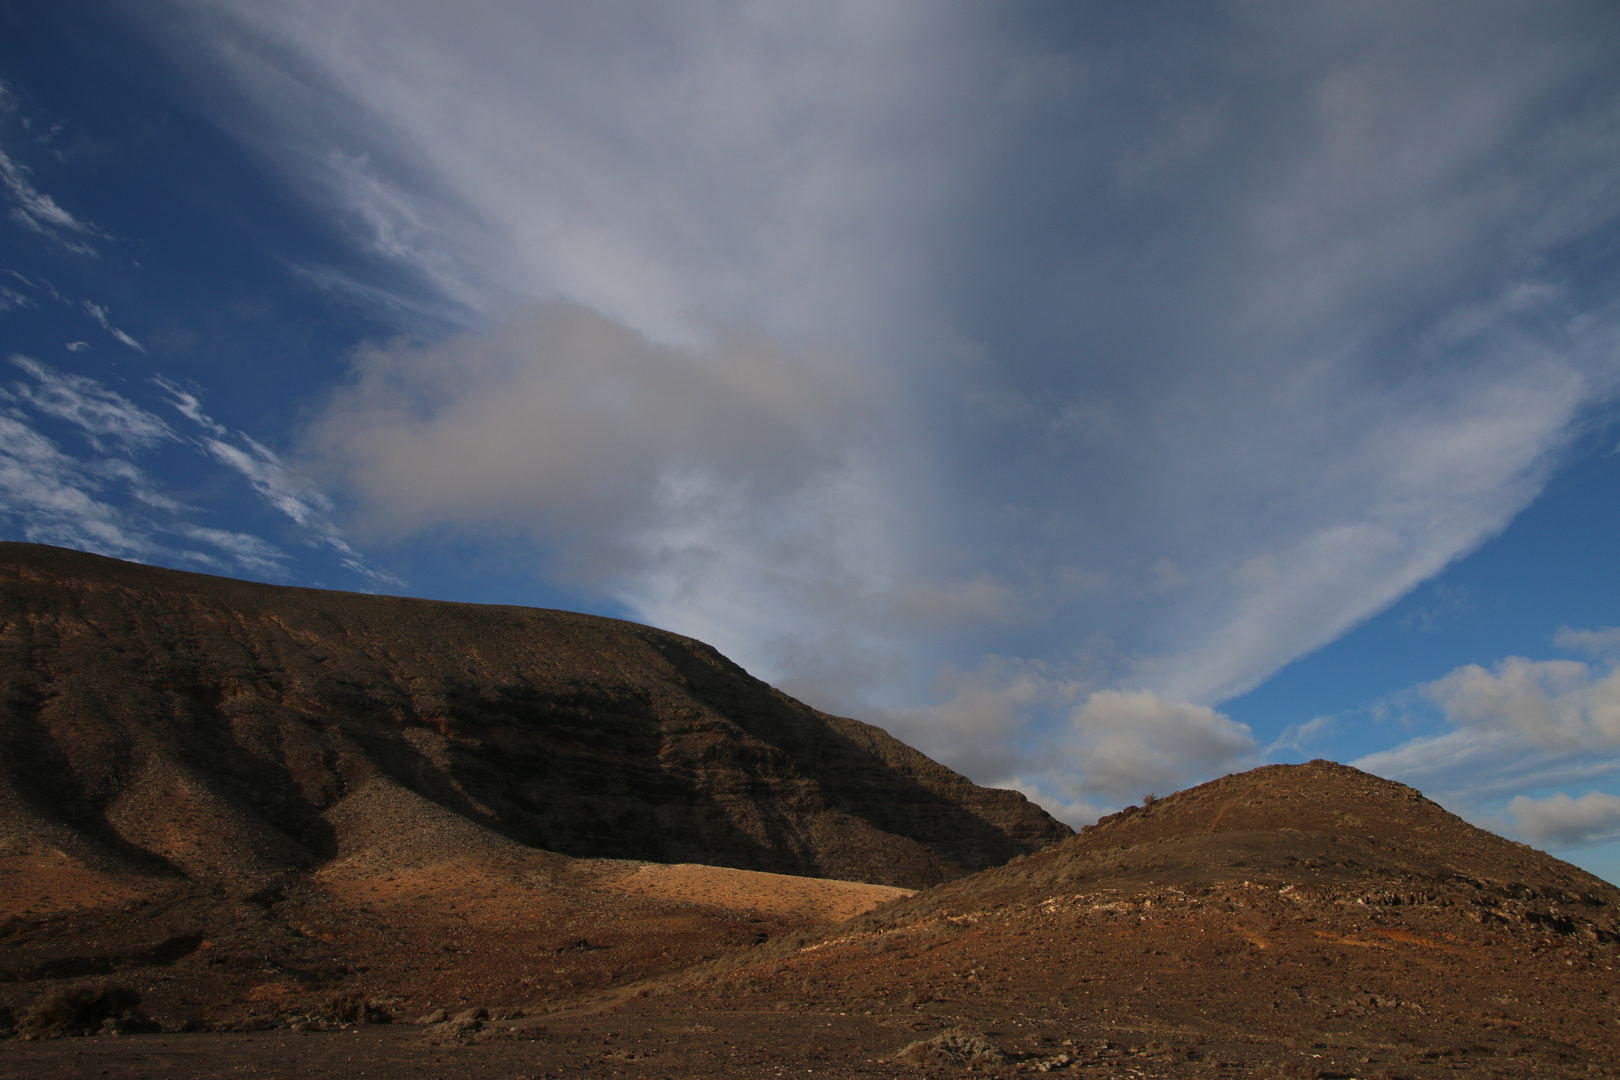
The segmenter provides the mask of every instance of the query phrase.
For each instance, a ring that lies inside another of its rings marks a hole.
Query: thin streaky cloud
[[[1612,58],[1616,14],[1600,6],[1481,2],[1466,20],[1425,5],[1212,4],[1198,10],[1207,34],[1093,5],[825,4],[541,5],[485,0],[473,19],[423,0],[177,3],[154,33],[204,86],[221,122],[352,249],[303,279],[413,333],[394,281],[420,285],[421,307],[471,313],[432,332],[352,350],[347,379],[312,408],[286,459],[329,486],[321,504],[280,459],[220,431],[207,449],[288,515],[327,519],[392,543],[518,537],[547,571],[643,619],[706,638],[759,674],[840,710],[892,709],[913,741],[981,780],[1015,776],[1082,807],[1121,792],[1084,757],[1104,743],[1112,776],[1141,778],[1157,752],[1166,782],[1319,735],[1299,726],[1279,740],[1242,732],[1221,704],[1359,625],[1505,529],[1568,460],[1591,417],[1620,399],[1620,326],[1613,265],[1582,255],[1620,226],[1620,70]],[[936,677],[950,670],[985,673],[979,687]],[[1160,744],[1131,743],[1131,717]]]
[[[102,237],[101,233],[91,225],[59,206],[51,196],[36,189],[30,180],[28,168],[14,160],[0,149],[0,180],[13,204],[10,216],[30,229],[50,239],[67,251],[92,257],[98,254],[94,247],[77,237]]]
[[[85,309],[99,325],[117,340],[139,352],[145,353],[146,349],[131,336],[111,323],[108,308],[86,300],[83,305]]]
[[[98,448],[105,439],[128,448],[150,446],[176,437],[172,428],[161,419],[93,378],[60,372],[24,354],[12,354],[8,359],[12,364],[33,377],[35,385],[17,384],[17,394],[41,412],[75,424]]]
[[[241,431],[233,434],[205,411],[198,395],[159,375],[151,381],[164,391],[174,409],[204,431],[194,442],[210,458],[240,474],[264,501],[308,532],[312,542],[337,552],[342,566],[379,588],[405,588],[405,580],[373,566],[349,544],[331,517],[334,503],[314,485],[293,473],[275,452]],[[247,547],[238,544],[237,550],[251,553]]]

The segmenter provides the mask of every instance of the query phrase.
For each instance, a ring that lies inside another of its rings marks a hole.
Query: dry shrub
[[[894,1055],[894,1060],[922,1067],[959,1067],[965,1065],[981,1067],[1004,1064],[1007,1056],[980,1033],[958,1027],[949,1029],[932,1038],[912,1043]]]
[[[387,1024],[392,1022],[392,1016],[373,1002],[364,1001],[345,995],[338,995],[328,999],[324,1006],[325,1012],[340,1022],[354,1024]]]
[[[17,1029],[24,1038],[51,1038],[100,1034],[146,1033],[160,1030],[159,1026],[139,1012],[140,996],[130,988],[114,985],[56,986],[46,992],[22,1017]]]

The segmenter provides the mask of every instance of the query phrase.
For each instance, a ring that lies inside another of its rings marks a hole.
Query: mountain
[[[0,564],[0,1031],[140,1030],[134,999],[161,1027],[256,1034],[23,1042],[0,1046],[0,1075],[350,1075],[357,1060],[389,1076],[615,1075],[742,1078],[805,1070],[828,1076],[895,1077],[1066,1071],[1072,1076],[1527,1077],[1620,1075],[1620,889],[1555,858],[1471,826],[1410,788],[1328,761],[1262,767],[1129,808],[1073,835],[1015,794],[978,788],[872,727],[818,713],[754,680],[703,644],[646,627],[567,613],[426,602],[247,584],[27,545],[1,546]],[[323,1041],[298,1034],[345,1025],[356,1034]]]
[[[284,873],[312,871],[388,841],[420,813],[445,814],[523,847],[577,857],[697,863],[916,888],[993,866],[1072,832],[1015,792],[979,787],[870,725],[820,713],[764,684],[701,642],[636,624],[567,612],[441,602],[263,585],[145,566],[63,549],[0,543],[0,856],[47,856],[91,875],[114,871],[221,881],[247,892]]]
[[[720,868],[574,859],[522,846],[426,800],[392,806],[406,828],[352,839],[353,854],[247,897],[190,890],[0,923],[0,1028],[9,1009],[29,1032],[62,987],[113,1005],[138,993],[168,1032],[184,1025],[222,1030],[199,1041],[163,1035],[0,1045],[0,1075],[171,1076],[251,1070],[267,1076],[351,1075],[357,1067],[406,1080],[442,1076],[652,1076],[709,1080],[797,1073],[854,1078],[1059,1073],[1072,1076],[1353,1078],[1588,1077],[1620,1073],[1620,890],[1559,860],[1472,827],[1405,786],[1322,761],[1233,775],[1120,813],[1035,854],[918,892]],[[304,1036],[341,1027],[341,1039]]]
[[[962,1065],[973,1048],[1027,1068],[1101,1068],[1147,1075],[1208,1075],[1223,1067],[1286,1076],[1434,1076],[1486,1069],[1481,1075],[1613,1075],[1620,1062],[1620,889],[1560,860],[1469,825],[1412,789],[1332,762],[1318,761],[1235,774],[1112,816],[1035,855],[899,900],[788,947],[773,945],[692,976],[684,992],[702,1000],[680,1006],[719,1015],[752,1002],[780,1003],[791,1012],[873,1012],[914,1037],[909,1059],[921,1065]]]

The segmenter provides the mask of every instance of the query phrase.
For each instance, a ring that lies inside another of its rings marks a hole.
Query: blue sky
[[[981,782],[1021,788],[1071,822],[1254,763],[1331,756],[1414,784],[1464,816],[1620,879],[1620,594],[1609,543],[1619,525],[1620,17],[1610,4],[956,4],[584,3],[182,0],[129,4],[0,2],[0,534],[265,581],[591,610],[691,633],[816,706],[874,721]]]

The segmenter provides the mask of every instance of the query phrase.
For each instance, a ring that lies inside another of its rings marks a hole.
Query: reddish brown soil
[[[392,1007],[402,1018],[426,1004],[487,1006],[497,1017],[461,1032],[450,1026],[61,1040],[0,1045],[0,1074],[24,1076],[361,1076],[911,1077],[1056,1072],[1074,1076],[1507,1077],[1620,1075],[1619,890],[1558,860],[1475,829],[1404,787],[1321,761],[1228,777],[1111,819],[1057,846],[1004,867],[893,901],[835,927],[791,929],[770,917],[692,908],[684,937],[669,909],[637,908],[652,896],[626,897],[623,865],[586,865],[546,910],[501,907],[500,873],[485,871],[455,901],[465,920],[447,918],[448,893],[422,905],[359,899],[380,923],[407,929],[415,946],[459,928],[462,953],[400,957],[376,925],[307,926],[317,941],[329,931],[366,970],[332,982],[371,995],[408,987],[412,999]],[[907,1046],[961,1028],[994,1051],[978,1061]],[[270,903],[264,925],[321,916],[318,903],[294,897]],[[302,1000],[289,994],[284,1005],[259,1004],[261,1021],[297,1019]],[[254,973],[215,992],[251,998]],[[569,953],[573,934],[610,947]],[[548,953],[527,943],[539,938],[566,951]],[[767,941],[751,945],[750,928],[766,927]],[[715,958],[689,963],[700,947]]]
[[[411,1019],[438,1007],[552,1008],[585,995],[676,972],[703,960],[840,919],[906,893],[895,888],[695,866],[671,867],[603,860],[575,860],[547,853],[510,850],[386,868],[369,877],[339,867],[246,896],[214,895],[187,885],[150,889],[142,899],[115,908],[82,908],[43,918],[5,920],[0,928],[0,1003],[18,1016],[52,986],[109,980],[140,992],[148,1014],[166,1028],[254,1028],[312,1015],[317,1023],[337,1021],[333,1001],[369,1002],[395,1017]]]

